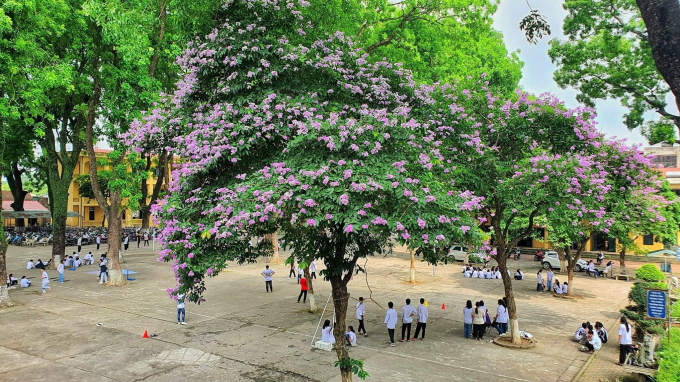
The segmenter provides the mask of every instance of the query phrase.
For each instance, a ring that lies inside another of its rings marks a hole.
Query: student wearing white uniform
[[[335,342],[335,338],[333,334],[333,328],[330,324],[330,320],[325,320],[322,330],[322,341],[332,344],[336,343]]]
[[[96,238],[97,251],[98,250],[100,249],[101,239],[101,235],[98,235]]]
[[[559,295],[563,294],[562,293],[562,287],[558,279],[557,281],[556,279],[554,287],[554,292]]]
[[[181,294],[177,296],[177,318],[178,324],[182,325],[186,325],[185,318],[185,294]]]
[[[540,270],[537,273],[537,291],[539,292],[543,292],[543,276],[542,269],[538,269]]]
[[[566,282],[563,282],[562,287],[562,294],[567,294],[568,290],[568,282],[564,281]]]
[[[94,260],[92,255],[91,252],[89,252],[84,256],[83,260],[85,265],[92,265],[94,264]]]
[[[356,305],[356,318],[357,318],[359,322],[359,326],[358,330],[359,334],[361,334],[363,329],[363,334],[366,338],[368,336],[364,325],[365,311],[365,306],[363,297],[359,297],[359,301]]]
[[[126,251],[128,250],[129,242],[129,235],[126,234],[123,241],[124,245],[124,250]]]
[[[476,302],[475,305],[476,306],[473,312],[473,337],[480,341],[483,340],[484,330],[485,332],[485,326],[486,308],[479,303],[481,302]]]
[[[470,278],[471,276],[471,272],[469,268],[467,268],[464,272],[464,277],[466,278]]]
[[[505,303],[503,299],[499,299],[498,304],[497,313],[495,317],[495,321],[494,325],[500,336],[508,331],[508,319],[509,317],[507,308]]]
[[[21,288],[27,288],[31,285],[31,281],[30,280],[25,277],[27,276],[22,276],[22,280],[21,278],[20,283]]]
[[[417,311],[414,307],[410,305],[411,299],[405,299],[406,304],[402,308],[402,333],[401,338],[398,342],[404,342],[404,340],[410,343],[411,325],[412,327],[413,316],[417,315]]]
[[[316,279],[317,263],[313,260],[310,264],[310,273],[311,271],[310,279]]]
[[[57,267],[57,270],[59,274],[59,278],[58,282],[61,283],[65,282],[64,281],[64,277],[63,275],[65,267],[64,264],[65,261],[62,259],[60,263]]]
[[[599,337],[594,331],[589,329],[587,333],[587,339],[584,345],[588,352],[592,354],[596,350],[600,350],[600,349],[602,345],[601,339]]]
[[[27,264],[26,269],[31,269],[35,268],[35,265],[32,259],[30,260],[29,260]]]
[[[479,277],[479,273],[476,268],[472,268],[474,269],[472,273],[472,278],[477,278]]]
[[[78,237],[77,242],[78,252],[82,251],[81,250],[82,244],[82,236],[80,237]],[[74,253],[75,255],[75,252]]]
[[[417,325],[415,335],[413,340],[417,339],[421,329],[422,329],[422,335],[421,340],[424,340],[425,334],[426,325],[428,316],[428,309],[425,305],[425,299],[421,297],[419,306],[417,309]]]
[[[357,336],[354,330],[353,326],[349,325],[346,334],[346,341],[349,346],[356,346],[357,342]]]
[[[551,267],[549,267],[547,274],[547,289],[549,292],[553,290],[552,285],[553,287],[554,273]]]
[[[385,316],[384,322],[388,330],[390,341],[391,346],[393,347],[395,346],[394,339],[394,333],[397,321],[397,312],[393,308],[394,304],[390,301],[388,304],[388,309]]]
[[[627,353],[631,350],[632,344],[632,327],[627,321],[626,317],[622,316],[620,321],[621,323],[618,330],[618,336],[619,334],[618,343],[620,348],[619,357],[619,362],[616,364],[620,366],[626,361],[625,360]]]
[[[485,273],[485,278],[488,279],[492,279],[492,271],[489,269],[487,269]]]
[[[276,273],[273,270],[269,269],[269,265],[266,265],[266,269],[260,274],[265,278],[266,289],[266,293],[273,292],[272,280],[272,276]]]
[[[495,279],[502,279],[502,276],[498,268],[496,268],[495,277]]]
[[[606,266],[602,273],[606,277],[610,272],[613,266],[613,261],[609,261],[606,265]]]
[[[468,339],[471,338],[473,327],[473,308],[471,300],[467,300],[466,306],[463,311],[464,315],[464,337]]]
[[[41,274],[41,284],[42,294],[45,294],[47,289],[51,289],[50,288],[48,285],[50,281],[47,273],[44,269],[42,269]]]
[[[514,275],[514,279],[516,280],[520,280],[520,281],[524,279],[524,275],[521,269],[517,269],[517,270]],[[508,271],[509,273],[509,270]]]

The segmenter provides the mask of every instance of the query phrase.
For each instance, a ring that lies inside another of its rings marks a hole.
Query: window
[[[648,234],[643,236],[643,245],[647,245],[649,246],[654,244],[654,238],[653,234]]]
[[[95,219],[95,208],[93,207],[88,207],[88,218],[90,221],[94,221]]]
[[[657,155],[656,157],[651,160],[655,164],[660,164],[664,166],[662,167],[669,168],[673,168],[677,167],[677,156],[675,155]]]

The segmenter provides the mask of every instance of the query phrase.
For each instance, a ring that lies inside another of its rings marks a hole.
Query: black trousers
[[[289,279],[291,276],[294,277],[296,276],[294,269],[290,269],[289,275]]]
[[[137,240],[138,248],[140,247],[141,241],[142,240]]]
[[[417,325],[415,334],[414,338],[418,338],[421,328],[422,330],[422,337],[420,338],[424,338],[425,336],[426,323],[424,323],[418,322]]]
[[[149,241],[150,240],[146,239],[144,241],[144,246],[149,246]]]
[[[125,245],[124,243],[124,250],[126,250],[127,252],[129,244],[130,243],[126,243]]]
[[[306,299],[308,291],[306,290],[301,290],[300,295],[299,293],[298,300],[296,301],[300,302],[300,298],[304,296],[303,302],[306,302]]]
[[[97,243],[97,250],[101,249],[100,248],[100,243]]]
[[[273,289],[272,282],[270,279],[269,281],[265,281],[266,286],[266,290],[267,292],[272,291],[273,293]]]
[[[316,272],[314,271],[315,272],[311,272],[310,280],[311,279],[316,279]]]
[[[388,329],[388,332],[390,340],[391,343],[394,344],[394,335],[395,329]]]
[[[592,351],[594,350],[594,346],[589,342],[587,342],[584,344],[587,349],[588,347],[588,350]]]
[[[81,245],[78,245],[78,253],[80,253],[81,249]]]
[[[364,326],[364,320],[362,319],[361,319],[357,321],[359,321],[359,326],[357,332],[358,333],[362,333],[362,329],[363,330],[363,334],[366,334],[366,330]]]
[[[406,333],[408,334],[406,338],[407,339],[410,339],[411,329],[411,323],[402,323],[401,338],[403,340],[405,339],[404,337]]]
[[[483,338],[484,333],[485,329],[485,324],[473,324],[473,338],[479,338],[479,339]]]
[[[632,345],[626,344],[621,344],[620,346],[619,359],[619,363],[623,364],[625,361],[627,355],[631,350]]]

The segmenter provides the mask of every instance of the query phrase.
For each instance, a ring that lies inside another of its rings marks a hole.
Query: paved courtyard
[[[261,273],[265,263],[245,265],[229,264],[228,270],[207,281],[206,302],[200,305],[187,304],[187,326],[177,325],[175,303],[167,297],[166,288],[176,285],[168,264],[156,262],[156,253],[132,244],[123,268],[138,272],[128,286],[116,288],[97,285],[95,265],[66,272],[64,285],[56,282],[56,271],[50,271],[51,289],[47,295],[40,296],[38,271],[24,269],[27,259],[49,258],[51,247],[23,248],[11,246],[8,252],[8,271],[18,277],[25,275],[33,278],[34,287],[9,291],[17,307],[0,310],[0,381],[270,381],[340,381],[338,369],[334,368],[335,353],[310,348],[310,343],[320,316],[307,313],[303,304],[296,302],[299,287],[284,265],[273,265],[275,294],[266,294]],[[366,304],[368,338],[360,337],[358,346],[350,350],[352,357],[363,360],[372,381],[572,381],[588,358],[570,338],[583,320],[602,321],[609,329],[619,317],[618,310],[627,303],[628,282],[588,278],[580,273],[574,283],[583,300],[566,300],[535,292],[535,274],[539,264],[528,259],[510,260],[510,269],[523,268],[528,280],[514,283],[521,329],[529,332],[539,341],[535,349],[511,350],[490,343],[463,339],[462,308],[467,300],[482,300],[494,310],[503,291],[502,280],[464,279],[459,264],[437,266],[435,277],[431,266],[421,262],[417,264],[417,285],[408,284],[409,262],[407,253],[398,252],[387,257],[370,257],[366,265],[373,298],[383,306],[391,299],[399,309],[405,298],[429,300],[430,313],[426,340],[389,347],[387,334],[383,323],[384,311],[371,301]],[[351,296],[347,322],[356,326],[353,307],[358,296],[368,298],[370,294],[364,274],[359,274],[349,285]],[[317,301],[323,306],[330,292],[330,283],[314,280]],[[145,330],[156,337],[142,339]],[[84,246],[84,253],[91,249],[98,259],[93,246]]]

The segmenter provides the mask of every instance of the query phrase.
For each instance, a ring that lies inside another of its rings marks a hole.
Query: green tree
[[[8,246],[8,243],[5,237],[4,225],[0,225],[0,280],[6,280],[8,276],[6,264],[6,254]],[[0,286],[0,308],[8,307],[13,305],[8,292],[8,287],[6,283],[2,283]],[[2,115],[0,115],[0,159],[3,159],[5,148],[5,136],[6,130]],[[0,160],[0,174],[4,169],[4,160]],[[0,191],[0,206],[2,203],[2,194]],[[1,13],[0,15],[0,26],[2,22]],[[0,214],[3,209],[0,208]]]
[[[630,130],[640,128],[651,144],[662,142],[675,142],[675,130],[680,130],[680,117],[666,104],[666,96],[671,89],[655,65],[653,53],[648,31],[635,0],[569,0],[564,2],[564,7],[569,13],[564,22],[564,32],[568,39],[564,41],[555,39],[550,42],[549,57],[559,67],[554,75],[555,81],[563,88],[569,85],[579,91],[578,100],[592,107],[597,99],[615,98],[620,100],[622,105],[628,109],[623,121]],[[647,110],[658,113],[659,119],[645,123],[644,114]]]
[[[13,201],[11,206],[14,211],[24,211],[24,201],[29,192],[26,188],[30,188],[30,184],[24,185],[24,179],[28,180],[25,174],[32,171],[31,167],[35,166],[33,149],[36,139],[33,129],[27,126],[21,121],[12,120],[7,122],[5,139],[4,166],[4,174],[13,197]],[[18,228],[25,226],[25,219],[15,219],[15,226]]]

